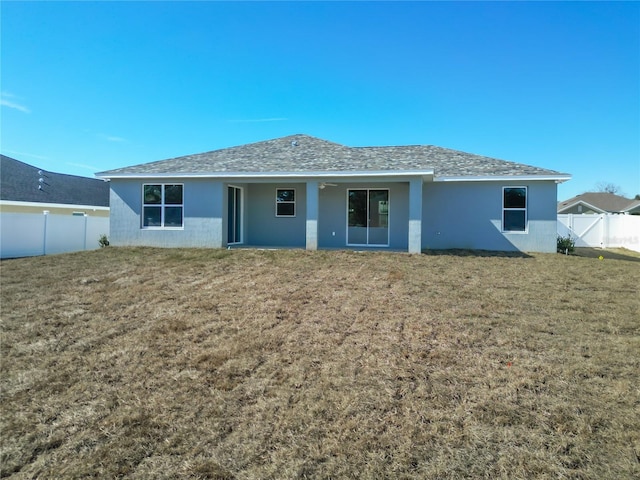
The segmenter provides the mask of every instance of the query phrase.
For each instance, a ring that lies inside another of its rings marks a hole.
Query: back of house
[[[101,172],[96,176],[111,181],[111,221],[110,240],[113,245],[140,245],[170,247],[200,247],[223,248],[245,246],[277,248],[336,249],[385,249],[418,253],[426,249],[475,249],[511,251],[556,252],[557,184],[570,179],[569,175],[546,169],[429,145],[377,147],[350,147],[306,135],[298,134],[281,138]]]

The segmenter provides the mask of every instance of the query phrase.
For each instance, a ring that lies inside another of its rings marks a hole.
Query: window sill
[[[141,227],[141,230],[150,230],[154,231],[161,230],[168,230],[179,231],[184,230],[184,227]]]

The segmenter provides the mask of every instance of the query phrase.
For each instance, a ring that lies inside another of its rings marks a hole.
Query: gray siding
[[[319,248],[346,248],[347,218],[347,190],[367,188],[380,189],[389,189],[389,249],[407,250],[408,246],[409,198],[409,182],[391,183],[364,182],[339,185],[334,187],[329,186],[320,191],[319,198],[318,244]],[[367,247],[356,247],[360,249]]]
[[[113,246],[196,247],[209,247],[218,248],[223,246],[222,228],[223,212],[223,183],[204,179],[167,179],[161,181],[125,180],[111,180],[111,204],[110,241]],[[142,187],[143,183],[184,183],[184,229],[141,229]]]
[[[246,244],[258,246],[297,247],[304,248],[306,241],[306,183],[289,183],[266,183],[249,184],[246,203],[247,231]],[[296,193],[295,217],[276,217],[276,189],[287,189],[294,188]]]
[[[476,249],[506,251],[555,252],[557,223],[556,208],[556,185],[554,181],[520,182],[516,181],[507,183],[501,182],[456,182],[428,183],[424,185],[423,194],[422,244],[424,249]],[[528,186],[528,233],[502,233],[502,186]]]
[[[150,182],[139,179],[114,179],[111,183],[111,207],[110,240],[114,246],[198,247],[221,248],[227,246],[227,185],[243,187],[243,241],[244,245],[305,248],[306,243],[307,183],[269,182],[228,183],[209,179],[168,179],[156,183],[184,183],[184,229],[141,229],[142,185]],[[421,244],[423,249],[476,249],[509,251],[556,252],[556,183],[551,181],[509,182],[425,182],[422,188],[422,209]],[[390,249],[407,251],[409,243],[409,183],[406,178],[395,182],[373,182],[358,177],[349,183],[342,183],[319,190],[318,231],[317,243],[319,248],[346,248],[347,212],[347,190],[351,188],[389,188],[389,215]],[[502,203],[502,186],[528,186],[528,231],[524,233],[506,233],[501,231]],[[275,217],[276,188],[296,188],[296,217]]]

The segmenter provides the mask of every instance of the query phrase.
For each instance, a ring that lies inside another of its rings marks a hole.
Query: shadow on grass
[[[445,250],[423,250],[423,255],[434,256],[446,256],[469,257],[483,257],[506,258],[533,258],[532,256],[520,251],[500,251],[478,250],[452,249]]]
[[[506,258],[534,258],[527,253],[516,251],[512,252],[508,251],[469,250],[461,249],[449,249],[447,250],[424,250],[422,253],[429,256],[445,256],[468,257],[483,257]],[[621,260],[632,262],[640,262],[640,253],[618,249],[601,249],[595,248],[579,247],[572,253],[568,255],[571,256],[597,259],[601,256],[605,259]]]
[[[612,249],[604,249],[585,247],[579,247],[574,250],[573,256],[598,259],[601,255],[605,259],[610,259],[627,261],[632,262],[640,262],[640,254],[632,251],[627,251],[620,249],[610,250]]]

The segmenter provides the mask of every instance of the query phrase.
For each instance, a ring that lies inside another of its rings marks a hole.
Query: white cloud
[[[19,151],[9,150],[5,150],[4,152],[8,154],[33,158],[41,160],[47,160],[50,158],[48,157]]]
[[[74,163],[67,162],[66,165],[78,168],[89,170],[93,172],[95,172],[99,170],[99,168],[94,166],[84,164]]]
[[[117,136],[103,134],[99,134],[99,137],[110,142],[124,142],[128,141],[125,138]]]
[[[0,105],[18,110],[24,113],[31,113],[30,109],[14,100],[18,98],[18,97],[14,95],[7,92],[1,92],[0,101]]]
[[[265,118],[251,119],[247,119],[229,120],[229,123],[256,123],[269,122],[286,121],[289,119],[287,118],[278,117],[275,117],[271,118]]]

